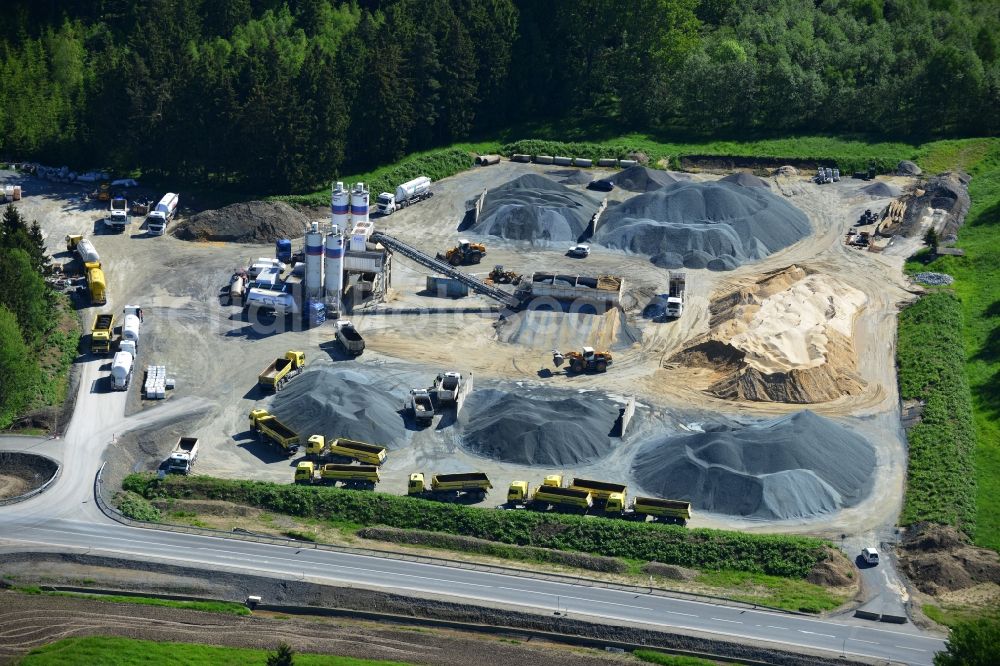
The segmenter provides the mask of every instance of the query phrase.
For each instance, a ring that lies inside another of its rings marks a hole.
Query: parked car
[[[589,245],[585,244],[577,244],[572,247],[568,250],[567,254],[572,257],[583,258],[589,256],[591,249]]]
[[[607,192],[613,191],[615,186],[613,182],[609,179],[597,179],[588,184],[587,188],[593,190]]]
[[[861,554],[862,558],[866,563],[870,565],[875,566],[879,564],[879,554],[875,547],[869,547],[864,549],[863,549]]]

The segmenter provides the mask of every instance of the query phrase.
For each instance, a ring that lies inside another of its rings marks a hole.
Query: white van
[[[867,564],[875,566],[879,564],[879,553],[874,547],[864,548],[861,554],[863,559]]]

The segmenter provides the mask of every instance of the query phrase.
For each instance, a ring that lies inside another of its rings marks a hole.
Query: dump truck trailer
[[[385,447],[345,438],[339,438],[327,441],[323,435],[313,435],[308,438],[307,449],[307,454],[311,457],[318,459],[327,456],[334,456],[348,458],[369,465],[379,466],[386,460],[387,452]]]
[[[199,448],[199,442],[198,438],[190,437],[180,437],[166,460],[166,471],[172,473],[190,474],[197,457]]]
[[[305,352],[289,350],[283,358],[276,359],[259,374],[258,383],[263,389],[279,392],[288,381],[302,372],[305,364]]]
[[[92,328],[91,339],[91,352],[95,354],[107,354],[111,352],[112,348],[112,341],[114,322],[114,315],[109,313],[97,314]]]
[[[588,490],[595,501],[603,504],[605,513],[610,514],[621,514],[625,509],[627,488],[625,484],[584,479],[575,477],[569,488]]]
[[[428,391],[422,389],[416,388],[410,390],[409,407],[415,422],[419,425],[429,425],[433,422],[434,414],[434,409],[432,400]]]
[[[378,468],[372,465],[328,464],[317,466],[314,462],[304,461],[297,465],[295,473],[295,483],[315,483],[335,484],[339,482],[349,487],[373,489],[380,480]]]
[[[299,434],[279,421],[275,416],[271,415],[264,409],[255,409],[250,412],[249,417],[251,428],[261,440],[267,439],[273,443],[288,457],[296,454],[299,448]]]
[[[470,497],[478,501],[482,501],[492,486],[486,474],[482,472],[475,472],[451,474],[436,474],[432,476],[430,484],[426,483],[424,474],[417,472],[410,475],[408,487],[408,495],[428,498],[449,500]]]
[[[625,514],[629,518],[645,521],[649,516],[658,521],[683,525],[691,518],[691,503],[686,501],[643,497],[635,497]]]
[[[560,509],[567,509],[585,513],[593,506],[593,498],[590,492],[584,489],[547,485],[543,484],[537,488],[531,498],[531,508],[544,510],[550,506]]]
[[[336,323],[336,338],[348,354],[355,356],[362,354],[365,348],[365,342],[361,335],[349,320],[338,320]]]

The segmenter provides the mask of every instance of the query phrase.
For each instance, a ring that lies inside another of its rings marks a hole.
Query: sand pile
[[[280,420],[301,434],[303,442],[309,435],[322,434],[328,439],[343,437],[380,445],[392,449],[404,445],[405,425],[399,411],[402,407],[404,395],[395,396],[372,384],[368,376],[349,370],[326,368],[317,368],[307,371],[287,385],[276,397],[270,409]]]
[[[878,181],[870,184],[861,188],[861,192],[868,196],[881,198],[892,197],[898,197],[902,192],[900,188],[889,183]]]
[[[651,192],[687,179],[687,177],[668,172],[650,168],[639,165],[635,165],[621,171],[606,179],[614,183],[616,187],[633,192]]]
[[[707,268],[715,270],[730,270],[745,263],[759,260],[806,237],[811,231],[808,219],[802,211],[764,188],[746,187],[720,182],[681,182],[636,197],[608,209],[602,216],[594,241],[606,246],[649,256],[655,265],[665,268]]]
[[[480,234],[497,236],[512,240],[574,242],[580,239],[598,208],[598,202],[582,192],[574,190],[540,175],[527,174],[487,192],[479,219],[469,230]]]
[[[564,391],[533,391],[521,388],[515,393],[493,389],[480,389],[470,394],[459,417],[463,445],[473,453],[509,463],[555,467],[570,466],[595,461],[612,452],[613,442],[609,435],[619,416],[619,404],[595,394]]]
[[[203,211],[179,223],[172,234],[181,240],[245,243],[269,243],[281,238],[301,238],[310,220],[307,216],[283,202],[252,201],[230,205],[220,209]]]
[[[641,448],[633,463],[633,472],[642,488],[658,497],[687,500],[698,510],[769,520],[805,518],[853,506],[863,499],[871,489],[876,458],[873,447],[864,439],[833,422],[807,410],[753,426],[660,438],[650,441]]]
[[[714,370],[712,382],[705,390],[724,399],[810,403],[828,401],[863,391],[864,383],[856,372],[856,357],[852,342],[854,320],[867,301],[865,294],[826,275],[809,274],[797,265],[771,274],[760,280],[738,288],[714,301],[709,332],[669,360],[673,363]]]
[[[726,182],[745,187],[753,187],[770,188],[770,184],[758,177],[749,173],[743,172],[738,172],[726,176],[720,179],[720,182]]]
[[[626,319],[616,307],[604,312],[604,306],[598,305],[595,311],[564,312],[560,310],[544,309],[529,309],[520,311],[502,320],[497,326],[497,338],[502,342],[538,349],[578,349],[583,346],[591,346],[598,349],[624,349],[641,340],[641,332],[628,324]]]

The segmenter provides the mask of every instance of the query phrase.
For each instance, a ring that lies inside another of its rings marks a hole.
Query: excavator
[[[496,284],[518,284],[522,276],[512,271],[505,271],[503,265],[495,265],[493,270],[489,273],[488,278]]]
[[[613,361],[611,352],[607,351],[596,352],[592,347],[583,347],[581,351],[571,351],[564,354],[557,350],[553,350],[553,362],[557,368],[565,362],[569,362],[568,372],[576,373],[593,372],[601,373],[606,372],[607,368]]]
[[[453,266],[475,264],[479,264],[487,251],[485,245],[480,243],[473,243],[467,240],[459,240],[459,244],[455,247],[443,254],[439,253],[436,258],[442,261],[446,261]]]

